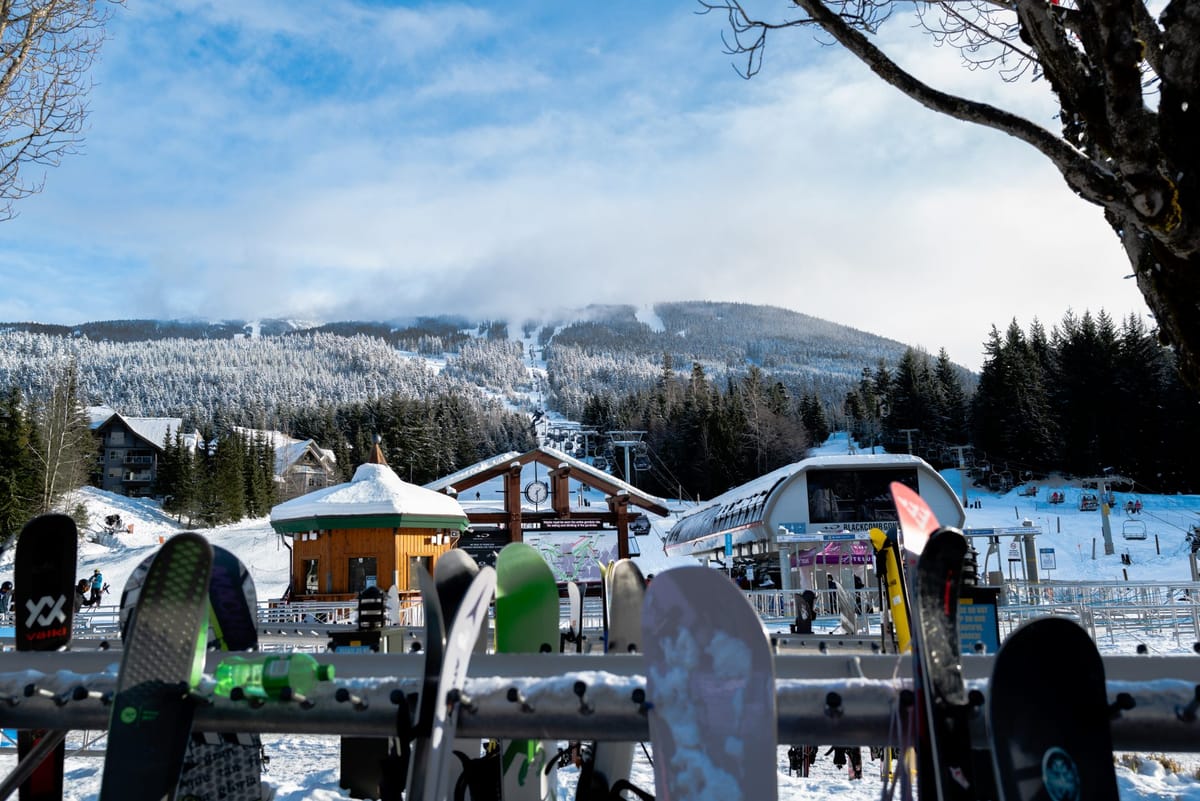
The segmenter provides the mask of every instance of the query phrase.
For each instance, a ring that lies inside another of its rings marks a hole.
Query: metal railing
[[[1171,642],[1180,652],[1190,652],[1193,644],[1200,641],[1200,582],[1049,582],[1033,583],[1014,581],[1001,586],[997,617],[1001,640],[1024,621],[1048,615],[1064,616],[1079,622],[1102,647],[1122,647],[1149,640]],[[263,601],[258,604],[257,615],[260,626],[351,626],[357,621],[357,605],[355,601],[282,603],[278,601]],[[801,590],[755,590],[745,592],[748,600],[768,627],[784,628],[795,619]],[[76,616],[76,634],[114,637],[119,630],[119,608],[114,605],[83,608]],[[881,600],[878,588],[865,588],[849,592],[855,604],[860,634],[879,633]],[[841,626],[837,591],[815,591],[815,630],[833,631]],[[417,599],[402,599],[398,620],[389,620],[389,626],[419,627],[424,625],[423,608]],[[603,629],[602,608],[598,598],[585,598],[583,630],[596,631]],[[569,607],[564,598],[560,610],[563,630],[569,625]]]

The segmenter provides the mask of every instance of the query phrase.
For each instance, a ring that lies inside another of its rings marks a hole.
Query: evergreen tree
[[[1068,312],[1052,335],[1055,357],[1052,362],[1052,397],[1058,418],[1062,447],[1061,468],[1076,475],[1097,475],[1119,456],[1119,442],[1109,434],[1116,422],[1111,404],[1117,400],[1113,366],[1118,356],[1117,338],[1109,317],[1102,312],[1095,317],[1086,311],[1080,319]]]
[[[196,481],[196,455],[188,446],[181,431],[176,431],[173,438],[165,446],[165,453],[161,459],[156,491],[162,497],[163,509],[181,522],[186,514],[189,522],[195,517],[198,495]]]
[[[801,397],[800,408],[801,420],[813,443],[824,443],[832,433],[830,424],[826,415],[824,406],[815,393],[811,394],[806,393]]]
[[[213,493],[215,516],[214,524],[222,524],[242,520],[246,512],[244,448],[244,438],[232,433],[218,438],[213,461]]]
[[[989,340],[985,345],[985,359],[972,410],[976,446],[983,449],[993,461],[1007,462],[1009,469],[1032,469],[1045,470],[1055,463],[1058,436],[1044,377],[1036,356],[1014,319],[1002,339],[994,325]]]
[[[40,496],[40,481],[38,471],[33,461],[32,438],[33,434],[22,394],[14,383],[0,399],[0,546],[7,544],[36,513]]]
[[[942,348],[939,352],[934,369],[934,376],[942,402],[943,420],[941,439],[948,444],[962,445],[968,443],[968,401],[966,393],[946,350]]]

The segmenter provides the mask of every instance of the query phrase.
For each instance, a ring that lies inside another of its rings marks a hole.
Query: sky
[[[772,35],[760,75],[745,81],[722,46],[727,21],[690,0],[407,4],[374,0],[133,0],[115,10],[95,75],[84,151],[45,172],[45,190],[17,205],[18,218],[0,224],[0,320],[69,324],[123,318],[393,320],[443,313],[519,321],[586,304],[706,300],[769,303],[916,345],[977,370],[991,325],[1057,323],[1068,310],[1147,315],[1118,242],[1099,210],[1075,198],[1043,156],[999,133],[938,116],[886,86],[850,57],[799,29]],[[1019,111],[1057,131],[1045,83],[1005,84],[993,73],[963,70],[955,51],[934,47],[898,16],[882,32],[894,58],[931,84]]]

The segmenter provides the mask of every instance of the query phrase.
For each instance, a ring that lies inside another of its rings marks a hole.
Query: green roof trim
[[[271,521],[272,528],[279,534],[303,532],[318,530],[384,528],[408,528],[466,530],[468,526],[468,520],[464,517],[448,517],[406,514],[377,514],[379,515],[311,516],[285,520]]]

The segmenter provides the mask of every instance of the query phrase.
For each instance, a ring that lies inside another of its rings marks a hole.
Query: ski
[[[189,531],[171,536],[150,564],[134,610],[129,619],[112,711],[100,795],[101,800],[159,801],[174,798],[191,729],[192,701],[189,695],[201,678],[206,638],[208,589],[214,550],[203,536]]]
[[[1118,791],[1113,761],[1109,710],[1103,661],[1092,639],[1078,624],[1065,618],[1047,617],[1028,621],[1007,637],[996,656],[988,689],[987,722],[999,801],[1032,801],[1037,798],[1052,801],[1117,801]],[[1050,667],[1068,665],[1069,669]]]
[[[564,638],[564,646],[562,650],[566,651],[565,644],[572,644],[576,653],[582,653],[584,649],[584,636],[582,626],[583,602],[581,591],[578,582],[572,581],[567,583],[569,616],[568,625],[568,630]]]
[[[495,591],[496,575],[491,567],[480,569],[461,598],[448,633],[438,681],[435,709],[430,731],[428,748],[418,748],[416,754],[425,756],[425,762],[417,761],[410,772],[409,784],[405,796],[406,801],[444,801],[451,796],[447,789],[458,783],[459,773],[451,775],[450,768],[458,715],[462,705],[467,670],[479,636],[487,620],[489,607]]]
[[[14,585],[16,645],[18,651],[54,651],[67,647],[71,640],[73,621],[73,603],[78,541],[77,527],[71,517],[59,514],[46,514],[27,522],[18,536],[14,566]],[[53,731],[22,731],[18,733],[19,764],[29,761],[29,776],[20,785],[20,801],[50,801],[62,798],[65,745]],[[46,748],[35,750],[42,738],[54,736],[60,741],[47,757]],[[34,757],[41,755],[41,762],[34,765]]]
[[[715,798],[725,801],[772,801],[778,797],[776,726],[765,722],[776,720],[774,659],[761,620],[736,585],[721,572],[702,566],[674,568],[657,574],[646,590],[642,621],[646,667],[648,719],[653,748],[656,796],[663,799]]]
[[[415,740],[412,748],[411,762],[407,767],[405,800],[412,799],[414,792],[423,793],[424,777],[415,775],[422,772],[415,766],[424,766],[433,762],[432,745],[432,734],[438,699],[438,686],[443,665],[445,642],[445,626],[441,605],[433,577],[424,569],[417,569],[417,574],[422,600],[425,622],[424,662],[422,683],[418,696],[416,713],[413,725]]]
[[[261,737],[256,733],[193,732],[185,755],[178,788],[179,795],[189,801],[261,801],[265,794],[262,782],[263,756]],[[209,647],[231,652],[256,650],[258,643],[257,614],[257,596],[251,575],[239,558],[225,548],[213,546],[214,556],[208,594],[209,618]]]
[[[497,653],[537,653],[557,651],[559,632],[559,596],[553,574],[540,553],[527,543],[515,542],[505,546],[496,559],[496,579],[495,649]],[[501,742],[502,798],[506,801],[545,801],[556,796],[557,775],[553,770],[547,771],[548,762],[556,751],[552,744],[537,740],[516,740]]]
[[[196,732],[191,735],[181,769],[178,793],[191,801],[222,799],[226,801],[259,801],[264,793],[261,780],[263,763],[261,737],[257,734],[231,734],[212,732]],[[219,546],[213,546],[214,555],[208,595],[208,648],[226,651],[248,651],[257,648],[258,637],[256,613],[257,597],[252,578],[245,566],[233,553]],[[127,579],[120,598],[119,618],[122,637],[126,638],[148,570],[158,553],[153,553],[141,561]]]
[[[907,546],[920,547],[914,582],[913,628],[914,680],[919,714],[918,741],[918,794],[921,801],[973,801],[976,797],[969,719],[972,712],[962,676],[957,614],[964,560],[968,545],[961,531],[940,525],[921,496],[902,483],[892,482],[891,490]]]
[[[639,653],[643,650],[642,639],[642,610],[645,593],[645,580],[636,563],[629,559],[623,559],[615,562],[608,572],[610,598],[609,607],[610,627],[606,653]],[[612,787],[617,781],[629,779],[632,767],[634,744],[629,742],[594,742],[590,757],[582,766],[576,797],[577,801],[596,801],[607,798]]]

